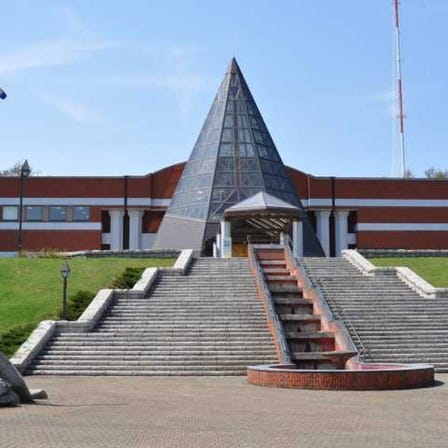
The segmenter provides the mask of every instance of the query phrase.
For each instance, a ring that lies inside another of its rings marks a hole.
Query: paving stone
[[[31,387],[48,389],[50,399],[37,405],[26,405],[0,410],[0,446],[6,448],[125,448],[220,447],[267,448],[278,446],[285,448],[408,448],[415,447],[446,448],[448,437],[447,413],[448,393],[448,375],[438,375],[437,379],[445,383],[427,389],[373,392],[316,391],[258,387],[249,385],[244,377],[94,377],[32,377],[28,379]]]

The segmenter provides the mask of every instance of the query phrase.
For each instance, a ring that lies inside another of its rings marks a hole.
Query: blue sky
[[[17,0],[2,3],[0,35],[0,85],[8,94],[7,100],[0,102],[0,170],[26,158],[44,175],[105,175],[144,174],[187,159],[230,59],[235,55],[285,163],[316,175],[357,176],[390,176],[393,165],[393,51],[392,0],[312,0],[278,1],[251,0],[203,1],[84,0],[72,1],[46,0],[34,1]],[[448,41],[448,2],[444,0],[401,0],[402,42],[408,167],[418,175],[431,166],[448,169],[447,111],[448,97],[448,63],[446,45]]]

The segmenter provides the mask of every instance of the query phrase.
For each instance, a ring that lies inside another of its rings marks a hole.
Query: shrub
[[[68,316],[67,316],[69,320],[74,320],[78,319],[91,302],[95,295],[92,291],[84,290],[78,290],[72,295],[68,298],[67,305],[67,312]],[[61,316],[62,318],[62,311]]]
[[[35,328],[35,324],[28,324],[24,325],[19,325],[14,327],[2,334],[0,334],[0,351],[4,353],[8,357],[12,356],[16,351],[20,345],[24,342]]]
[[[140,278],[145,268],[141,267],[126,267],[125,270],[114,279],[112,285],[113,288],[124,289],[131,289],[134,285]]]

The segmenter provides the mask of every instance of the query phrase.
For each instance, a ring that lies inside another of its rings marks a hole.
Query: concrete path
[[[47,389],[50,399],[39,404],[0,409],[0,448],[109,447],[158,447],[288,447],[351,448],[448,447],[448,374],[439,374],[437,380],[446,383],[432,388],[407,391],[377,392],[337,392],[292,390],[265,388],[248,385],[244,377],[41,377],[26,378],[30,387]]]

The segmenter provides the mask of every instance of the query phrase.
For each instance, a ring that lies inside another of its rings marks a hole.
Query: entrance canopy
[[[302,213],[300,208],[288,203],[265,192],[261,191],[259,193],[232,206],[225,210],[223,218],[227,221],[245,221],[251,226],[269,235],[275,236],[286,229],[292,220],[301,220]]]
[[[216,241],[216,253],[223,257],[232,256],[245,256],[247,252],[247,243],[276,243],[283,242],[284,236],[292,230],[293,244],[297,253],[303,253],[303,249],[299,250],[299,244],[303,242],[302,227],[302,213],[301,209],[265,192],[260,192],[224,210],[224,219],[221,223],[221,232]]]

